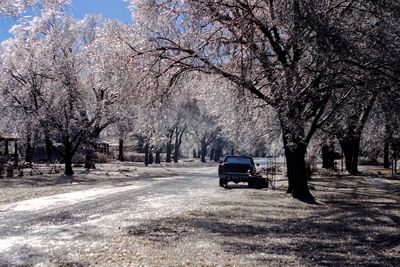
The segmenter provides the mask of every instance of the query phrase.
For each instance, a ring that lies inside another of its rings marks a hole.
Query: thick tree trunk
[[[72,150],[73,149],[72,146],[71,142],[69,141],[69,137],[67,136],[68,137],[64,137],[64,163],[65,167],[64,174],[68,176],[72,176],[74,173],[73,169],[72,168],[72,159],[73,155]]]
[[[287,192],[292,194],[293,197],[304,201],[311,202],[315,201],[309,190],[308,183],[307,169],[305,159],[305,157],[309,140],[308,139],[309,135],[305,136],[304,128],[304,124],[302,116],[302,107],[297,104],[299,103],[287,103],[286,108],[282,108],[282,110],[278,110],[279,114],[279,119],[281,126],[286,162],[288,181],[288,188]]]
[[[288,189],[288,193],[291,193],[293,197],[302,200],[313,201],[314,199],[309,190],[307,181],[306,168],[305,158],[306,150],[306,145],[299,143],[292,143],[291,147],[285,146],[285,153],[287,165],[288,182],[289,184]]]
[[[322,154],[321,152],[322,159],[323,165],[322,163],[322,168],[326,169],[331,170],[335,169],[335,157],[334,148],[332,145],[324,144],[322,146]]]
[[[358,167],[359,150],[360,146],[360,137],[356,136],[358,137],[352,136],[354,137],[347,137],[343,139],[339,140],[343,153],[345,157],[345,165],[346,169],[351,175],[355,175],[359,174]]]
[[[119,138],[119,147],[118,160],[122,162],[125,160],[124,157],[124,142],[123,138]]]
[[[197,158],[201,159],[199,158],[201,158],[201,154],[202,152],[200,148],[198,151]]]

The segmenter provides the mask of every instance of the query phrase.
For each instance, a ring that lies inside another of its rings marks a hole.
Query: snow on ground
[[[199,162],[163,164],[145,167],[143,163],[119,162],[120,163],[97,164],[97,169],[88,171],[78,167],[74,168],[75,174],[72,180],[69,178],[59,174],[29,175],[29,171],[25,171],[25,176],[21,177],[5,178],[7,177],[0,178],[0,205],[12,203],[34,198],[52,195],[85,190],[112,185],[112,186],[119,185],[124,186],[138,180],[159,177],[169,177],[181,173],[200,172],[204,171],[204,165]],[[215,166],[215,164],[206,164],[206,166]]]
[[[92,200],[107,195],[114,194],[138,188],[144,186],[144,185],[139,186],[136,185],[132,186],[127,186],[115,188],[98,188],[62,194],[30,199],[23,201],[11,204],[0,206],[0,210],[3,212],[24,211],[35,211],[43,209],[47,209],[56,208],[60,206],[70,205],[84,201]]]

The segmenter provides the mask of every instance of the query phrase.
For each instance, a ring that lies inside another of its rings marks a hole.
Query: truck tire
[[[219,182],[220,187],[226,187],[227,183],[227,181],[225,179],[221,178],[220,177]]]
[[[248,183],[248,188],[254,188],[254,179],[253,178],[249,178]]]

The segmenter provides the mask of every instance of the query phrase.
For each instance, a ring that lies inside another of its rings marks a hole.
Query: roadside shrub
[[[76,153],[73,158],[72,162],[74,163],[72,164],[79,165],[84,164],[85,162],[85,155],[82,153]]]
[[[310,154],[312,155],[307,156],[305,160],[306,166],[306,173],[307,179],[311,179],[312,175],[316,172],[318,171],[317,164],[317,156],[314,154]]]
[[[359,160],[359,165],[382,165],[384,164],[377,159],[376,159],[372,158],[374,159],[362,157]]]
[[[96,158],[96,163],[109,163],[113,160],[110,158],[111,157],[107,155],[102,153],[97,153]]]
[[[145,155],[142,153],[126,153],[124,156],[124,157],[126,161],[135,162],[144,162],[145,158]]]

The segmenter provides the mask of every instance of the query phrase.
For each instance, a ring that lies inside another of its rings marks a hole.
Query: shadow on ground
[[[128,229],[128,235],[147,239],[153,242],[170,243],[189,239],[217,243],[224,252],[235,257],[248,257],[254,265],[349,266],[400,266],[400,212],[399,195],[395,193],[400,185],[385,184],[377,187],[372,178],[358,177],[341,177],[339,178],[317,178],[312,181],[316,189],[314,193],[320,205],[308,205],[280,195],[266,195],[270,192],[257,191],[249,195],[246,202],[229,199],[215,203],[202,212],[194,212],[186,216],[155,221]]]

